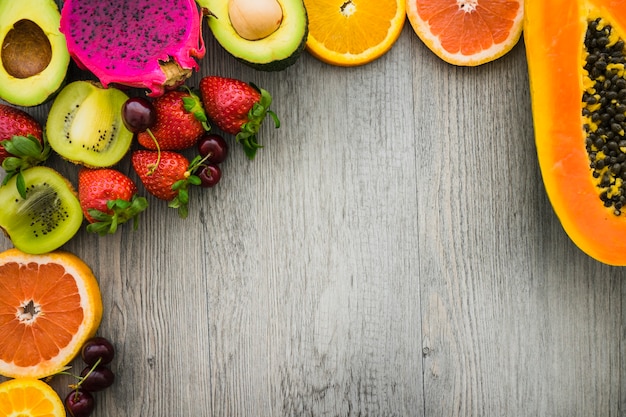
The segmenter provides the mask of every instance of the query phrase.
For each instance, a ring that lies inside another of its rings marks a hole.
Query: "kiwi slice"
[[[83,216],[80,204],[75,191],[70,182],[59,173],[51,168],[37,165],[22,172],[25,185],[25,198],[21,197],[16,184],[18,176],[12,177],[4,186],[0,187],[0,227],[11,240],[14,246],[24,252],[35,254],[45,253],[59,248],[75,235],[81,227]]]
[[[121,160],[128,151],[132,143],[133,135],[124,125],[121,113],[122,106],[129,97],[123,92],[115,87],[103,88],[100,84],[89,81],[75,81],[65,86],[55,99],[50,109],[46,124],[46,135],[51,148],[63,158],[72,162],[90,167],[106,167],[114,165]]]

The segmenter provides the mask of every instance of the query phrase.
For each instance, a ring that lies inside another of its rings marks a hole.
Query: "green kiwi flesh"
[[[4,186],[0,187],[0,227],[11,240],[15,247],[27,253],[38,254],[50,252],[60,247],[75,235],[81,227],[83,216],[80,204],[73,187],[63,176],[53,169],[42,166],[36,166],[22,172],[26,189],[25,198],[21,197],[16,184],[17,176],[12,177]]]
[[[132,143],[133,135],[124,125],[121,113],[122,106],[129,97],[120,90],[112,87],[104,88],[96,83],[88,81],[75,81],[65,86],[55,99],[50,109],[46,124],[46,135],[51,148],[63,158],[72,162],[90,167],[106,167],[114,165],[122,159],[128,151]]]

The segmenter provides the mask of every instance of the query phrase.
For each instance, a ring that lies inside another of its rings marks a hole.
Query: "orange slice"
[[[461,66],[474,66],[495,60],[510,51],[517,43],[521,36],[524,11],[523,0],[406,0],[407,17],[415,32],[431,51],[446,62]]]
[[[306,43],[307,51],[320,60],[327,63],[340,66],[355,66],[368,63],[380,57],[391,48],[401,33],[406,17],[405,0],[304,0],[309,20],[309,33]]]
[[[51,387],[41,380],[29,378],[10,379],[0,384],[0,416],[33,417],[66,417],[63,403],[59,396]]]
[[[0,346],[0,374],[12,378],[27,377],[39,379],[59,372],[77,355],[87,339],[95,334],[102,316],[102,301],[98,283],[91,270],[81,259],[71,253],[59,251],[41,255],[27,254],[17,249],[11,249],[0,253],[0,332],[2,336]]]

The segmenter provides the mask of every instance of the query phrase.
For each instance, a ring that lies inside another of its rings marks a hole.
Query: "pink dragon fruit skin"
[[[60,30],[66,38],[69,53],[80,68],[91,71],[105,87],[111,84],[148,89],[150,97],[162,95],[167,88],[173,88],[183,83],[199,67],[196,58],[201,59],[206,53],[201,31],[202,17],[195,0],[65,0],[61,13]]]

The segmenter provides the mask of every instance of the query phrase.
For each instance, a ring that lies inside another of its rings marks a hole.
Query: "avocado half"
[[[229,16],[229,5],[231,0],[196,0],[200,7],[208,9],[207,22],[215,38],[224,49],[241,62],[258,70],[269,71],[277,71],[282,70],[295,63],[305,48],[308,31],[308,17],[303,0],[276,0],[282,9],[282,21],[275,31],[262,39],[250,40],[244,38],[234,29]]]
[[[65,79],[70,60],[64,35],[59,32],[60,16],[59,10],[54,0],[0,0],[0,98],[10,103],[21,106],[35,106],[44,102],[60,89]]]

